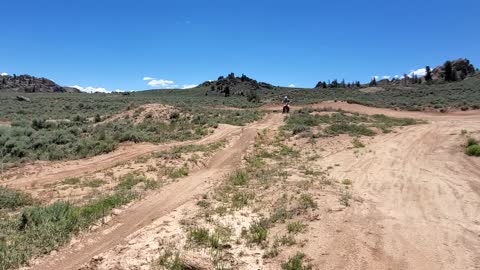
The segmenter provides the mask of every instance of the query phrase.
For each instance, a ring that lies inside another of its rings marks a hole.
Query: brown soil
[[[147,118],[158,120],[168,120],[173,112],[177,113],[181,112],[177,109],[175,107],[163,104],[147,104],[138,107],[112,116],[103,121],[106,122],[110,122],[115,120],[122,119],[126,118],[131,119],[136,123],[140,123]]]

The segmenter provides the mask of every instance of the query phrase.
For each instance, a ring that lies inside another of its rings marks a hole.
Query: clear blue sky
[[[195,84],[233,72],[278,85],[294,84],[300,87],[313,87],[318,80],[339,79],[368,81],[372,76],[397,75],[428,65],[435,66],[448,59],[467,57],[476,65],[480,65],[480,0],[467,0],[381,1],[377,0],[315,1],[226,1],[191,0],[187,1],[160,1],[84,0],[78,1],[36,0],[26,1],[2,1],[0,20],[0,72],[24,74],[47,77],[63,85],[75,85],[131,90],[147,89],[151,88],[143,78],[147,76],[160,80],[175,81],[166,85],[179,85]]]

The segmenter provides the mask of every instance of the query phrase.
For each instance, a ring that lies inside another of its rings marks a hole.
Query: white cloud
[[[413,70],[408,74],[409,77],[413,77],[415,75],[419,77],[422,77],[426,75],[426,69],[424,68],[419,68],[421,69]]]
[[[4,72],[0,74],[0,76],[8,76],[8,73]]]
[[[175,83],[174,81],[161,79],[158,80],[152,77],[145,76],[143,79],[144,81],[148,81],[148,83],[147,84],[152,87],[167,88],[167,89],[171,88],[175,88],[178,87]]]
[[[295,85],[294,84],[290,84],[290,85],[287,86],[289,87],[295,87]]]
[[[384,75],[382,78],[382,79],[386,79],[388,80],[392,77],[388,75]]]
[[[90,93],[107,93],[118,92],[125,92],[125,90],[120,89],[116,89],[112,91],[108,91],[106,88],[100,87],[95,87],[87,86],[89,87],[84,87],[77,85],[73,85],[75,86],[71,86],[71,87],[79,89],[81,92]]]
[[[182,89],[188,89],[193,88],[198,86],[198,84],[186,84],[184,85],[183,85]]]
[[[379,78],[379,76],[375,76],[377,75],[373,76],[373,79],[374,77],[377,81]]]
[[[148,82],[148,85],[152,87],[169,88],[173,88],[178,87],[176,86],[174,81],[161,79],[158,80],[154,79],[153,79]]]

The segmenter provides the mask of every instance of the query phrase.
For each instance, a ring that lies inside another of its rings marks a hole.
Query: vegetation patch
[[[306,227],[307,226],[300,221],[295,221],[293,222],[292,222],[287,225],[287,229],[289,233],[296,234],[304,231]]]
[[[352,144],[354,148],[364,148],[365,146],[358,138],[354,138],[352,141]]]
[[[59,201],[47,206],[36,206],[24,209],[19,215],[6,218],[0,220],[0,228],[5,237],[5,241],[0,241],[0,261],[2,266],[6,269],[19,267],[27,262],[31,257],[43,254],[46,254],[67,242],[72,235],[89,226],[106,215],[114,208],[127,203],[136,198],[136,194],[129,191],[121,191],[95,200],[83,206],[76,206],[68,202]]]
[[[166,174],[169,178],[174,179],[180,178],[183,177],[188,176],[189,172],[189,169],[187,165],[185,164],[181,166],[176,168],[174,168],[170,167],[166,168]]]
[[[69,177],[71,178],[67,178],[62,181],[62,184],[67,185],[76,185],[80,183],[81,181],[81,179],[76,177]]]
[[[384,132],[389,132],[392,127],[399,126],[414,125],[422,122],[413,119],[405,118],[395,118],[382,115],[375,115],[369,116],[356,113],[348,113],[340,110],[322,109],[305,108],[290,114],[287,118],[283,130],[289,131],[291,135],[311,132],[314,127],[320,128],[320,133],[316,134],[312,133],[311,137],[326,136],[336,136],[342,134],[347,134],[351,136],[372,136],[376,134],[374,128],[382,130]],[[325,110],[334,111],[328,114],[319,114],[319,112],[324,112]],[[357,139],[354,144],[359,147],[361,142]]]
[[[33,200],[31,196],[28,194],[12,189],[5,187],[0,186],[0,210],[3,209],[12,210],[33,204]]]
[[[236,171],[232,173],[229,177],[229,182],[234,185],[237,186],[243,186],[247,184],[248,182],[248,177],[249,179],[248,173],[244,170],[236,170]]]
[[[465,153],[470,156],[480,156],[480,146],[479,141],[473,138],[468,138],[466,145]]]
[[[312,266],[308,264],[306,265],[304,265],[303,260],[305,258],[305,254],[301,253],[297,253],[297,254],[289,258],[288,261],[284,262],[281,266],[283,270],[308,270],[312,269]]]

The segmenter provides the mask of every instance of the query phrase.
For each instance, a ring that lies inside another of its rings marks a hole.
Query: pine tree
[[[228,86],[226,86],[224,91],[225,97],[229,97],[230,95],[230,87]]]
[[[432,79],[431,69],[430,66],[426,66],[425,70],[426,69],[425,81],[426,80],[428,82],[430,82]]]
[[[446,61],[444,65],[445,77],[445,81],[449,82],[452,81],[453,81],[453,70],[452,63],[450,61]]]
[[[378,85],[377,84],[376,79],[374,76],[369,84],[370,87]]]

